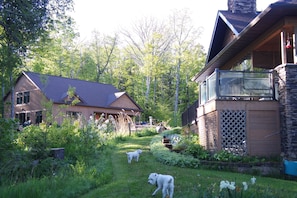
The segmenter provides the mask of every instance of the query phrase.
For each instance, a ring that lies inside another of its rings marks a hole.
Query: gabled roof
[[[47,75],[31,72],[23,72],[23,75],[27,77],[38,89],[40,89],[47,99],[51,100],[55,103],[65,104],[65,99],[68,95],[67,92],[70,87],[75,89],[74,96],[80,101],[77,105],[83,106],[87,106],[105,108],[112,108],[110,105],[124,95],[127,95],[131,101],[133,103],[141,110],[134,100],[129,97],[127,93],[121,92],[112,85],[110,84],[105,84],[87,81],[75,79],[61,77],[57,76]]]
[[[125,94],[125,92],[118,92],[111,94],[106,97],[108,98],[107,103],[109,105],[113,103],[113,102]]]
[[[230,11],[218,11],[218,12],[214,29],[208,54],[206,61],[206,63],[213,59],[217,53],[223,49],[224,45],[224,41],[225,35],[229,32],[237,37],[239,34],[260,12],[254,13],[233,13]]]
[[[210,47],[205,67],[191,80],[199,81],[203,81],[207,75],[208,76],[217,68],[224,65],[225,63],[233,57],[245,47],[249,45],[253,41],[258,38],[261,34],[271,27],[278,21],[282,18],[288,16],[297,16],[297,0],[281,0],[269,5],[263,12],[259,13],[255,13],[255,16],[250,15],[250,16],[242,14],[237,15],[236,13],[232,13],[228,11],[218,11],[217,19],[215,25]],[[234,33],[234,39],[223,45],[222,37],[229,32],[227,31]],[[245,22],[246,24],[244,28]]]

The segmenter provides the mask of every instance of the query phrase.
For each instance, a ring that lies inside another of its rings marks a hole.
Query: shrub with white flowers
[[[243,191],[249,190],[248,189],[248,183],[244,181],[243,183],[242,181],[242,188],[238,186],[237,187],[234,181],[230,182],[226,180],[222,180],[220,183],[220,197],[241,197],[243,196]],[[256,180],[255,176],[250,179],[250,184],[253,185],[255,184]],[[240,195],[238,196],[238,191]]]

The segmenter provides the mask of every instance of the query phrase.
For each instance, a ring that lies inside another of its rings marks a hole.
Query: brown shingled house
[[[245,155],[270,156],[282,156],[286,159],[297,160],[297,84],[297,55],[296,51],[297,19],[297,0],[288,0],[276,1],[261,12],[256,12],[256,0],[228,0],[228,10],[218,12],[205,67],[192,79],[199,84],[199,96],[196,121],[198,128],[200,143],[208,149],[213,151],[226,150]]]
[[[96,120],[104,113],[105,116],[112,115],[116,115],[124,110],[129,116],[134,116],[142,111],[141,107],[126,93],[118,90],[112,85],[67,78],[30,72],[23,72],[16,82],[14,97],[15,116],[22,123],[30,119],[33,124],[41,123],[45,118],[45,111],[44,102],[53,101],[52,113],[56,121],[60,124],[65,116],[69,116],[73,117],[82,116],[88,120],[91,114]],[[11,116],[10,105],[6,105],[6,118]],[[11,92],[4,99],[6,104],[11,103]],[[68,105],[75,101],[75,105]],[[70,94],[69,90],[72,90],[72,94]],[[66,106],[66,108],[61,108],[61,106]]]

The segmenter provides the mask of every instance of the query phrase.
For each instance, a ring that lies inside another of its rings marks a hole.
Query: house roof
[[[217,17],[209,50],[205,66],[198,74],[194,76],[192,80],[199,82],[204,81],[206,76],[209,76],[216,68],[220,68],[222,66],[239,52],[253,41],[258,38],[261,34],[271,27],[278,21],[282,18],[288,16],[297,16],[297,4],[296,0],[281,0],[269,5],[265,10],[260,13],[248,14],[233,13],[229,11],[218,11]],[[232,32],[235,38],[223,46],[223,41],[224,35],[228,32]]]
[[[207,63],[216,56],[216,54],[220,52],[223,49],[224,45],[224,40],[225,36],[224,35],[228,32],[236,36],[254,19],[260,12],[254,13],[233,13],[230,11],[218,11],[217,17],[213,33],[209,50],[208,55],[206,61]]]
[[[75,79],[67,78],[56,76],[42,74],[31,72],[22,72],[34,85],[40,89],[47,98],[51,100],[55,103],[59,103],[63,104],[65,99],[68,95],[67,93],[70,87],[75,88],[74,96],[80,100],[79,106],[88,106],[104,108],[115,108],[110,106],[121,97],[125,94],[138,108],[138,110],[142,110],[133,99],[125,92],[121,92],[112,85],[110,84],[105,84],[87,81]]]

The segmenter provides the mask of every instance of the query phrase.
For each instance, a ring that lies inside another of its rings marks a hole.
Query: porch
[[[267,156],[279,156],[281,149],[281,142],[279,109],[279,105],[277,91],[278,85],[275,79],[275,75],[274,71],[253,72],[239,71],[229,71],[216,69],[214,73],[207,78],[204,82],[200,84],[200,88],[199,105],[197,109],[197,115],[199,139],[200,143],[207,149],[213,151],[225,150],[240,155]]]
[[[213,151],[225,150],[240,155],[265,156],[279,156],[281,151],[280,136],[279,105],[277,101],[269,101],[243,100],[239,101],[229,100],[221,100],[213,100],[205,104],[198,107],[197,112],[199,140],[201,145],[202,145],[207,149]]]

